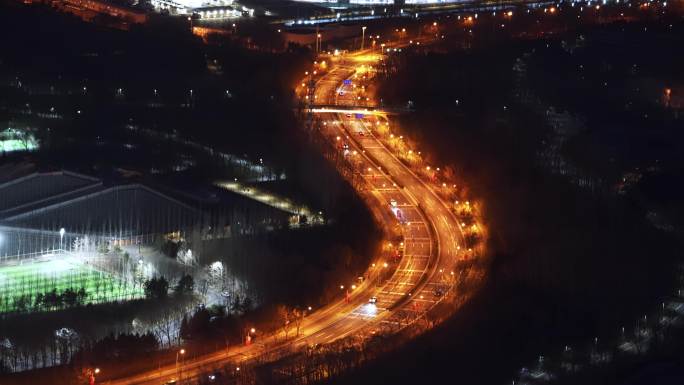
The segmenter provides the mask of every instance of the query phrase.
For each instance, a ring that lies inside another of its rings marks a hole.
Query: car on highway
[[[374,296],[369,299],[369,304],[376,304],[377,302],[377,297]]]
[[[356,133],[360,136],[364,136],[365,135],[363,131],[359,131]]]
[[[164,382],[163,385],[175,385],[179,382],[178,381],[177,379],[171,379],[171,380]]]

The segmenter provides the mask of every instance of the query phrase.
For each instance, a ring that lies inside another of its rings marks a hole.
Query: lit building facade
[[[174,14],[197,14],[203,19],[215,19],[236,18],[244,16],[252,16],[253,10],[240,5],[231,0],[151,0],[151,3],[157,11],[165,11]]]
[[[333,6],[354,5],[405,5],[438,4],[463,3],[472,2],[472,0],[338,0],[294,0],[300,2],[314,3]]]

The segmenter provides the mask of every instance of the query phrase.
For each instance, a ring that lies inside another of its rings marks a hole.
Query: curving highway
[[[194,379],[221,365],[243,361],[283,349],[291,349],[310,344],[324,344],[350,335],[380,328],[385,324],[397,326],[406,323],[436,304],[442,298],[446,285],[453,282],[449,277],[460,252],[459,246],[463,237],[456,218],[431,187],[398,159],[374,134],[373,125],[387,123],[387,116],[379,113],[365,119],[357,119],[339,111],[316,115],[322,118],[321,133],[334,142],[343,142],[340,152],[345,150],[367,186],[366,191],[373,198],[367,199],[389,228],[398,224],[395,212],[399,212],[403,239],[395,242],[403,242],[403,256],[396,262],[380,260],[368,269],[365,280],[349,293],[349,297],[310,314],[302,322],[300,335],[285,342],[282,334],[261,339],[254,345],[233,347],[197,358],[185,360],[180,367],[170,365],[128,377],[105,382],[110,385],[163,384],[173,380]],[[360,66],[375,63],[381,58],[377,55],[370,55],[367,51],[332,59],[330,70],[317,81],[315,94],[317,103],[350,107],[355,102],[351,96],[340,96],[336,90],[346,79],[352,79]],[[375,304],[368,303],[371,297],[378,298]]]

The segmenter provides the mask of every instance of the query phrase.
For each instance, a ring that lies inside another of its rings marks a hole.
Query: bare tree
[[[284,305],[278,305],[277,310],[278,317],[281,321],[281,327],[286,339],[288,338],[289,331],[291,327],[291,309]]]
[[[295,308],[291,310],[291,315],[296,328],[296,336],[299,336],[300,332],[300,328],[305,315],[305,311],[299,308]]]

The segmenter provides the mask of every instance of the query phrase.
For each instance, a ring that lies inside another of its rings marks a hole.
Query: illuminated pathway
[[[299,336],[283,343],[282,338],[264,337],[259,344],[234,347],[187,361],[182,365],[183,379],[193,378],[228,363],[243,361],[284,348],[295,348],[309,344],[324,344],[351,335],[373,330],[386,324],[395,326],[417,318],[444,297],[438,291],[447,284],[453,284],[453,268],[459,256],[463,236],[457,221],[450,209],[430,187],[393,155],[369,129],[371,123],[352,119],[342,113],[328,112],[329,118],[323,126],[322,133],[333,141],[345,141],[349,151],[368,188],[366,192],[372,197],[366,201],[379,213],[389,229],[397,224],[393,211],[401,212],[404,253],[390,277],[383,279],[390,272],[382,273],[391,266],[381,260],[373,264],[365,274],[366,279],[351,291],[348,301],[340,301],[310,314],[303,321]],[[366,53],[357,53],[338,60],[329,72],[317,82],[316,99],[328,103],[351,104],[349,99],[339,98],[336,89],[345,80],[351,77],[360,63],[372,63],[379,59],[378,55],[371,56]],[[175,365],[168,365],[152,371],[105,383],[110,385],[157,384],[177,378],[178,372]],[[370,297],[377,297],[376,305],[368,303]],[[379,119],[386,122],[386,117],[379,115]]]
[[[215,185],[219,187],[253,200],[294,215],[303,215],[309,217],[316,223],[323,223],[320,214],[314,214],[308,207],[301,205],[297,205],[288,199],[269,192],[263,191],[254,186],[246,185],[233,181],[234,182],[215,182]]]

